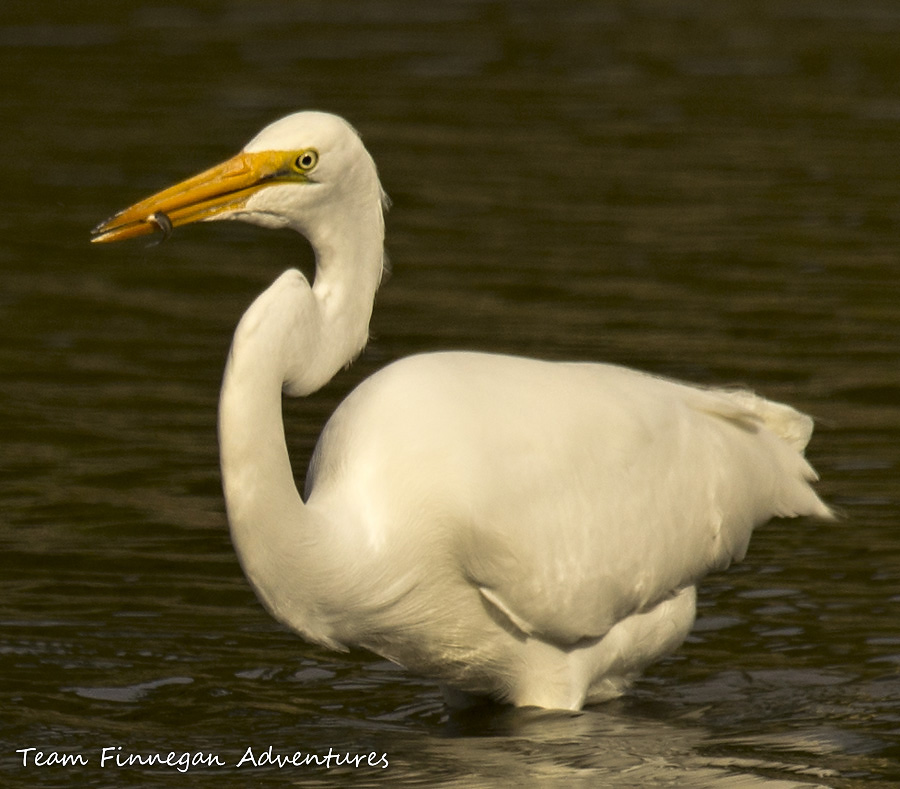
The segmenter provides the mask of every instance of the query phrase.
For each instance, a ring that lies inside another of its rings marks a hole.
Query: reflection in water
[[[194,681],[189,677],[171,677],[124,687],[84,687],[62,688],[63,692],[73,692],[83,698],[126,703],[139,701],[151,691],[162,686],[171,685],[189,684]]]
[[[488,738],[433,741],[428,748],[435,758],[470,764],[471,771],[487,782],[502,782],[504,777],[536,784],[598,786],[614,779],[616,786],[632,787],[663,786],[703,787],[776,787],[806,786],[835,777],[837,773],[798,762],[704,755],[704,746],[709,742],[709,733],[694,724],[673,725],[649,718],[591,710],[580,716],[574,716],[518,710],[504,713],[503,718],[486,725],[493,730]],[[763,777],[766,773],[788,777],[775,779]]]
[[[260,785],[489,785],[497,783],[603,785],[740,786],[742,781],[850,787],[900,782],[897,738],[900,576],[897,475],[900,464],[900,295],[897,276],[897,11],[892,2],[789,4],[730,3],[514,4],[479,2],[352,4],[237,4],[187,0],[171,7],[101,2],[53,6],[9,0],[0,23],[4,140],[0,225],[0,430],[0,622],[0,696],[4,783],[10,786],[223,785],[217,773],[122,772],[9,769],[16,748],[35,746],[87,752],[106,745],[220,751],[236,759],[247,745],[387,751],[393,767],[382,773],[252,773]],[[395,204],[387,220],[393,276],[379,292],[368,351],[320,396],[286,409],[295,463],[302,469],[326,417],[354,383],[400,355],[451,347],[616,362],[707,384],[743,383],[818,417],[810,457],[823,476],[822,495],[846,511],[839,525],[776,523],[757,532],[745,563],[711,579],[702,591],[699,625],[686,646],[642,680],[628,698],[569,720],[507,712],[480,725],[446,720],[436,688],[365,655],[333,656],[308,647],[267,621],[240,573],[223,524],[215,442],[215,408],[224,357],[236,320],[253,296],[292,261],[310,262],[294,240],[238,228],[185,231],[177,244],[105,254],[87,244],[87,230],[116,207],[234,152],[234,143],[273,118],[303,107],[325,108],[351,118],[364,134]]]

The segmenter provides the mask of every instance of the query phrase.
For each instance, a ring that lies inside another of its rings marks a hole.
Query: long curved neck
[[[219,408],[220,459],[228,517],[234,546],[247,576],[262,601],[276,617],[326,644],[328,634],[316,632],[315,622],[303,620],[303,612],[315,608],[316,577],[328,571],[323,557],[316,557],[316,547],[330,524],[304,504],[295,484],[284,435],[281,401],[282,389],[291,394],[308,394],[319,388],[357,355],[366,342],[373,301],[382,268],[383,223],[380,209],[361,223],[358,216],[354,232],[309,234],[317,256],[317,276],[313,287],[296,269],[285,272],[250,306],[237,328],[224,375]]]

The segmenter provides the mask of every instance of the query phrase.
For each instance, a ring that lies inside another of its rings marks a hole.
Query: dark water
[[[0,778],[5,786],[492,786],[887,786],[900,779],[900,286],[900,6],[887,0],[799,2],[328,2],[40,3],[6,0],[0,15],[0,278]],[[825,496],[845,512],[839,524],[775,523],[757,533],[746,562],[705,584],[696,632],[676,655],[653,668],[626,698],[573,717],[517,711],[449,720],[434,686],[365,654],[338,656],[310,647],[274,624],[255,601],[233,556],[222,511],[214,430],[218,383],[233,327],[252,297],[289,264],[309,264],[309,252],[292,236],[227,225],[186,228],[164,246],[90,246],[87,231],[115,210],[235,152],[259,127],[291,110],[314,107],[344,114],[362,131],[395,203],[387,224],[394,274],[378,296],[371,347],[354,367],[309,401],[288,404],[288,427],[299,474],[322,423],[353,384],[390,360],[417,351],[453,347],[616,362],[705,383],[742,383],[815,414],[819,426],[810,451]],[[272,745],[275,752],[374,754],[375,767],[233,768],[250,746],[257,755]],[[230,767],[100,767],[102,749],[121,754],[215,754]],[[23,748],[82,756],[84,766],[22,766]]]

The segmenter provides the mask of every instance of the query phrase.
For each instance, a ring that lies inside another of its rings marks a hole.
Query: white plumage
[[[816,476],[801,454],[813,429],[809,417],[745,391],[709,390],[602,364],[553,363],[515,357],[463,352],[428,354],[402,359],[367,379],[336,410],[321,435],[309,468],[304,498],[295,487],[284,438],[280,394],[309,395],[362,350],[383,263],[383,195],[374,164],[354,131],[340,118],[322,113],[297,113],[265,128],[236,158],[137,204],[96,228],[96,241],[114,240],[200,220],[237,219],[271,227],[289,226],[306,235],[316,252],[317,274],[312,286],[298,270],[287,271],[254,302],[237,327],[219,402],[221,462],[232,539],[248,578],[270,613],[311,641],[336,649],[359,645],[440,681],[453,703],[481,694],[516,704],[571,709],[617,695],[642,668],[680,645],[692,627],[698,580],[744,556],[753,528],[776,516],[831,516],[809,484]]]

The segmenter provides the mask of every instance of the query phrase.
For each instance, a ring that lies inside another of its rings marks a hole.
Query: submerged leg
[[[487,697],[470,693],[442,684],[440,688],[446,704],[450,708],[456,710],[465,710],[491,703]]]

